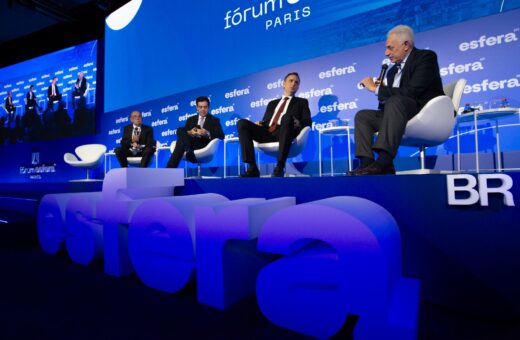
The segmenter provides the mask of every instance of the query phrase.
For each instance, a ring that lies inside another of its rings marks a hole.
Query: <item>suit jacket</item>
[[[409,97],[416,100],[419,110],[430,100],[438,96],[444,95],[436,53],[432,51],[413,48],[402,70],[400,85],[398,88],[391,87],[397,72],[397,67],[393,66],[388,72],[387,79],[387,86],[381,85],[379,88],[378,97],[381,102],[386,101],[391,95],[400,95]]]
[[[52,84],[48,86],[47,96],[50,100],[52,96]],[[56,83],[55,88],[56,94],[55,98],[60,98],[61,96],[60,94],[58,85]]]
[[[221,126],[220,119],[208,113],[205,119],[204,124],[202,127],[210,132],[210,138],[206,140],[209,141],[216,138],[220,139],[224,139],[224,134]],[[188,118],[188,119],[185,125],[185,128],[187,131],[192,129],[198,125],[199,116],[198,114]]]
[[[76,81],[76,85],[78,85],[78,89],[74,88],[74,90],[78,92],[83,96],[87,88],[87,79],[84,77],[80,85],[80,81],[79,77]]]
[[[312,123],[308,100],[300,97],[293,96],[286,111],[285,115],[289,115],[295,118],[300,121],[300,127],[296,133],[298,134],[300,130],[307,126],[311,126]],[[282,98],[271,101],[268,103],[265,114],[262,119],[262,125],[267,127],[273,116],[275,112],[276,107]]]
[[[31,92],[29,91],[26,96],[26,102],[27,106],[36,106],[36,96],[34,92],[33,92],[31,97]]]
[[[4,106],[7,111],[10,112],[10,113],[15,111],[15,107],[13,103],[13,99],[9,100],[9,97],[6,97],[5,100],[5,104]]]
[[[145,145],[145,147],[155,147],[153,132],[153,128],[149,126],[142,124],[141,127],[141,132],[139,136],[139,145]],[[121,147],[127,149],[131,148],[133,129],[133,124],[128,124],[130,125],[125,126],[121,143]]]

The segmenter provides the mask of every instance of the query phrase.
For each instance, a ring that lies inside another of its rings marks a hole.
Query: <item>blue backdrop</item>
[[[349,119],[353,124],[353,117],[360,108],[376,108],[377,102],[374,95],[358,86],[359,80],[365,76],[378,74],[381,63],[388,62],[384,55],[384,43],[380,42],[286,65],[205,86],[118,109],[104,115],[102,125],[104,134],[102,141],[111,149],[119,143],[123,126],[129,123],[128,116],[131,110],[137,109],[143,111],[144,123],[154,127],[156,139],[162,144],[169,144],[176,139],[174,129],[184,125],[188,116],[195,114],[194,98],[204,94],[211,98],[211,112],[220,118],[227,138],[236,137],[236,121],[241,118],[256,120],[261,119],[268,101],[281,96],[283,92],[281,87],[283,76],[290,71],[298,71],[301,77],[301,84],[298,96],[308,98],[313,118],[312,133],[308,147],[297,161],[307,162],[306,171],[312,174],[317,172],[316,162],[318,157],[317,131],[331,124],[330,119]],[[461,105],[465,103],[484,108],[489,108],[500,104],[502,98],[506,97],[511,106],[519,107],[520,65],[514,61],[520,57],[520,52],[518,20],[520,11],[517,10],[443,27],[416,34],[416,46],[437,51],[444,85],[463,77],[468,80]],[[148,81],[157,68],[156,59],[149,63],[141,61],[146,74],[137,93],[116,98],[109,95],[110,80],[113,76],[109,61],[112,57],[112,39],[119,40],[114,35],[125,35],[124,31],[107,32],[107,103],[114,104],[113,100],[132,102],[141,96],[146,97],[153,96],[150,92],[159,93],[168,87],[189,87],[190,82],[204,83],[206,74],[211,78],[216,74],[223,78],[222,72],[228,75],[235,72],[225,71],[232,65],[237,71],[253,60],[259,59],[256,67],[289,59],[297,56],[301,58],[310,54],[299,50],[302,44],[281,51],[274,49],[275,58],[260,58],[267,53],[254,52],[242,62],[234,60],[236,53],[207,53],[205,62],[201,62],[202,69],[191,69],[193,76],[184,75],[185,69],[168,78],[170,82],[165,83]],[[520,150],[520,142],[514,136],[519,133],[518,115],[501,119],[502,151]],[[483,150],[494,150],[495,144],[491,122],[482,122],[479,147]],[[467,131],[472,129],[471,123],[462,126],[462,152],[474,152],[474,136]],[[439,155],[453,155],[456,151],[456,143],[453,135],[448,142],[436,148],[431,148],[427,153]],[[346,142],[344,138],[335,138],[336,159],[346,159]],[[417,149],[402,147],[399,152],[400,157],[416,156]],[[236,151],[226,154],[230,163],[236,163]],[[224,68],[216,67],[214,72],[203,69],[220,63],[227,64]],[[326,156],[330,141],[325,137],[322,151]],[[159,166],[164,166],[169,152],[159,157]],[[174,62],[164,73],[166,75],[176,69]],[[341,162],[336,170],[344,171],[347,162]],[[222,165],[221,155],[210,166]],[[186,83],[175,81],[185,77],[189,79]],[[132,85],[123,88],[132,92]],[[260,38],[265,33],[256,32]],[[204,79],[197,80],[196,73]],[[505,166],[515,166],[513,161]],[[250,51],[247,42],[244,47]]]

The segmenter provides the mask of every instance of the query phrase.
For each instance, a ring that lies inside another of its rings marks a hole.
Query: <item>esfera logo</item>
[[[484,70],[484,67],[482,61],[476,61],[474,62],[467,63],[463,64],[459,64],[451,63],[448,66],[440,68],[440,72],[441,76],[445,76],[449,75],[466,73],[470,72],[474,72]]]
[[[462,42],[459,46],[459,50],[463,52],[476,49],[509,43],[517,41],[518,39],[517,35],[518,29],[513,30],[515,31],[504,34],[500,34],[495,36],[488,36],[484,35],[480,36],[478,40],[474,40],[466,42]]]
[[[142,0],[132,0],[127,3],[115,11],[106,18],[106,23],[109,28],[113,30],[120,30],[124,28],[133,20],[137,13],[142,3]]]
[[[276,13],[276,15],[265,20],[264,24],[266,30],[272,29],[291,23],[296,22],[311,15],[311,10],[310,6],[296,6],[301,0],[264,0],[257,4],[250,7],[242,8],[239,7],[233,10],[228,10],[224,17],[225,24],[224,29],[228,29],[260,19],[271,14]],[[284,11],[284,7],[289,7],[291,11]]]
[[[518,78],[509,78],[511,79],[491,80],[487,79],[483,79],[480,83],[470,84],[466,85],[464,89],[465,94],[491,91],[495,91],[499,90],[516,88],[520,87],[520,82]]]

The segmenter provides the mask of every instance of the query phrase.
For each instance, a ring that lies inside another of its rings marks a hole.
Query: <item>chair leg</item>
[[[87,175],[87,180],[90,180],[89,172],[89,168],[86,169]]]
[[[422,146],[420,148],[420,162],[421,170],[424,170],[425,168],[425,148],[426,147]]]
[[[200,163],[197,163],[197,177],[200,178],[201,178],[201,168]]]

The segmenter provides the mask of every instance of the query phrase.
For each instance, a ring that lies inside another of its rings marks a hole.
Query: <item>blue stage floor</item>
[[[176,188],[175,195],[189,195],[203,193],[219,193],[230,199],[250,197],[274,198],[285,196],[295,196],[298,204],[335,196],[354,196],[366,198],[380,205],[390,212],[397,222],[401,233],[403,260],[403,275],[421,280],[421,300],[423,304],[445,308],[451,311],[480,318],[500,318],[507,320],[520,317],[520,233],[519,224],[520,216],[520,172],[506,173],[516,183],[511,189],[516,206],[510,207],[504,204],[501,195],[495,194],[490,195],[489,205],[448,206],[447,175],[406,175],[398,176],[265,178],[187,179],[184,186]],[[34,221],[38,200],[47,193],[101,191],[102,182],[82,183],[3,184],[0,194],[0,211],[26,215],[28,221]],[[29,198],[24,204],[5,197]],[[29,227],[28,233],[36,232]]]

